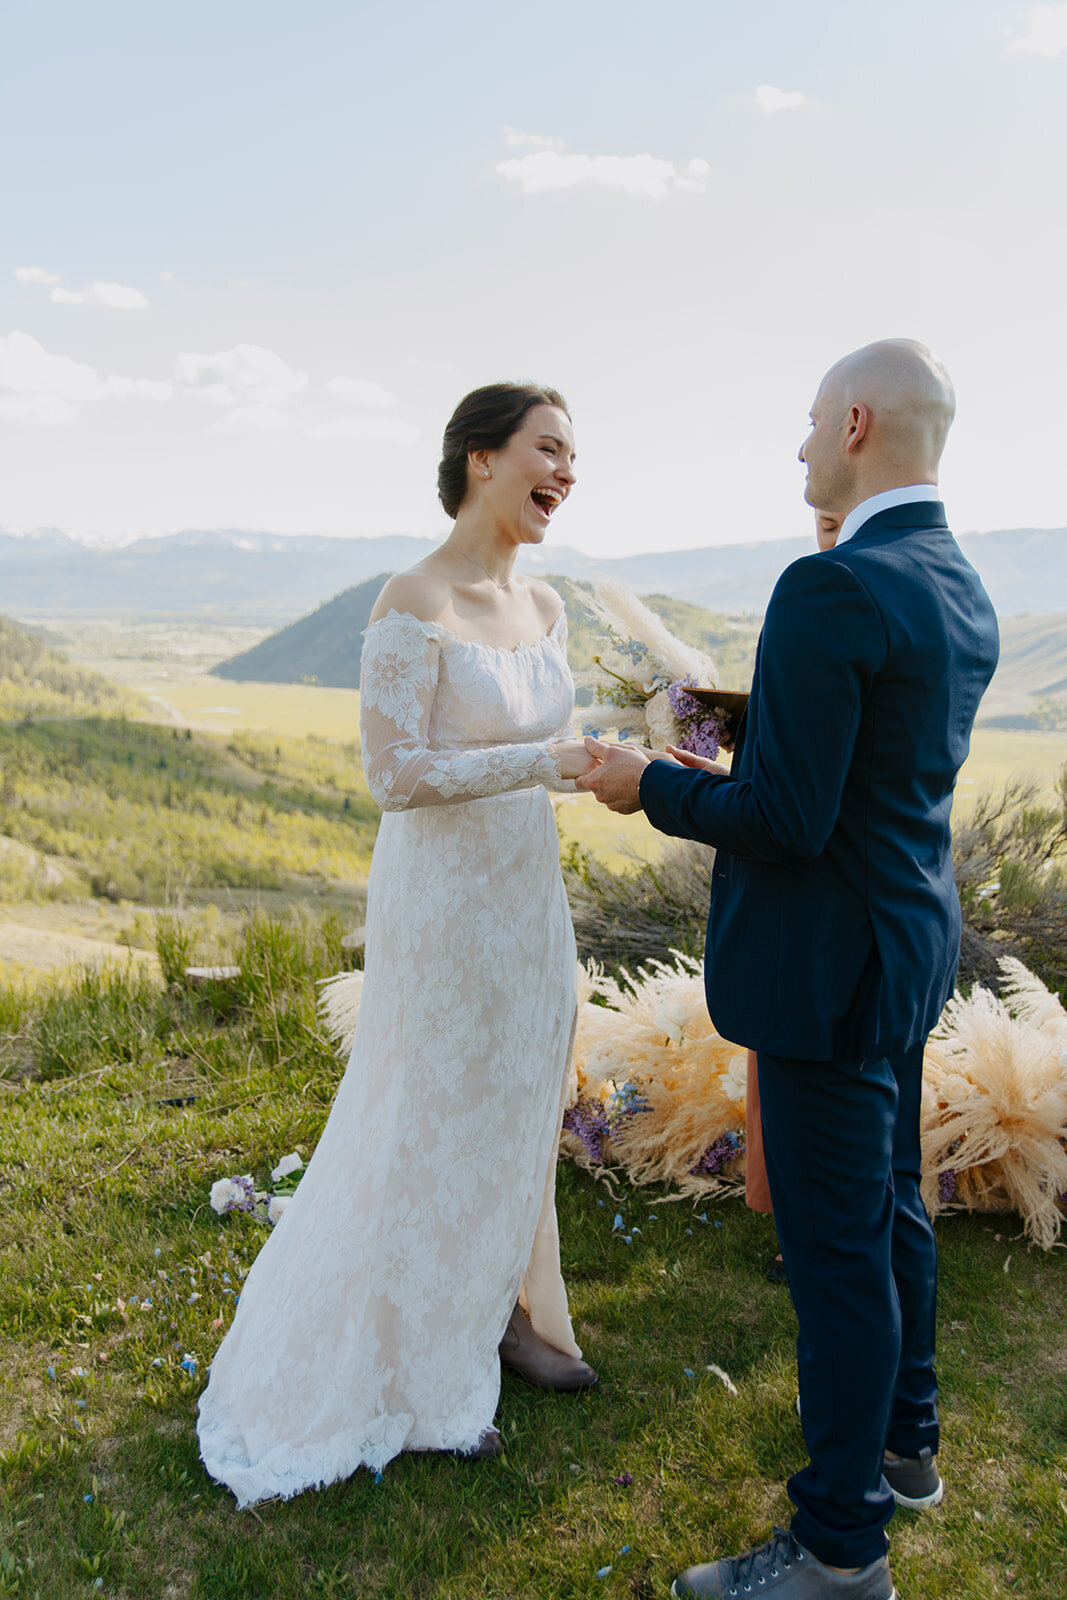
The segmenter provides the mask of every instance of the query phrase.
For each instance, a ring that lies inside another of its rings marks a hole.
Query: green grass
[[[224,731],[234,729],[264,730],[290,738],[312,736],[348,742],[359,739],[359,695],[357,690],[298,684],[274,684],[225,680],[204,675],[144,680],[148,690],[195,725]]]
[[[379,815],[365,786],[356,747],[318,740],[284,741],[245,731],[223,739],[119,718],[77,718],[0,727],[0,801],[4,831],[18,844],[77,869],[99,896],[152,902],[176,896],[189,886],[282,887],[301,877],[352,883],[364,881]]]
[[[598,1389],[572,1398],[540,1393],[505,1375],[499,1418],[507,1449],[496,1461],[469,1465],[434,1456],[401,1456],[376,1485],[366,1472],[327,1490],[243,1512],[199,1468],[194,1431],[196,1397],[240,1283],[266,1233],[246,1216],[216,1217],[206,1202],[212,1180],[237,1171],[265,1174],[288,1149],[312,1150],[335,1090],[340,1067],[314,1016],[314,978],[342,966],[337,919],[259,917],[240,936],[241,982],[200,998],[132,975],[63,980],[31,992],[0,990],[0,1084],[5,1126],[0,1175],[0,1595],[77,1600],[96,1594],[135,1600],[292,1600],[302,1596],[566,1599],[583,1596],[665,1597],[673,1574],[694,1558],[737,1550],[789,1516],[783,1479],[805,1459],[795,1410],[794,1323],[787,1295],[761,1276],[774,1242],[770,1222],[735,1202],[691,1206],[618,1185],[617,1196],[567,1164],[558,1181],[563,1261],[580,1343],[603,1377]],[[1059,1600],[1067,1555],[1067,1422],[1064,1257],[1024,1248],[1013,1218],[954,1215],[940,1222],[944,1507],[922,1515],[899,1514],[891,1526],[894,1577],[903,1600]],[[183,961],[171,923],[160,940],[164,967]],[[611,1227],[617,1210],[641,1230],[627,1247]],[[732,1376],[737,1398],[705,1369],[712,1361]]]

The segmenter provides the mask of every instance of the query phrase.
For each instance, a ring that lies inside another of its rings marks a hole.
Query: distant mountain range
[[[362,584],[353,586],[306,616],[270,635],[256,646],[210,669],[216,677],[238,681],[317,684],[328,687],[358,687],[363,633],[386,574],[380,574]],[[981,724],[1006,728],[1067,729],[1067,614],[1001,619],[1001,663],[982,703]],[[683,600],[657,595],[643,597],[679,638],[706,651],[717,664],[719,685],[745,689],[750,680],[759,625],[756,620],[719,615]],[[578,683],[578,704],[590,704],[593,654],[604,649],[603,631],[581,600],[584,582],[552,573],[547,576],[564,597],[569,627],[568,655]]]
[[[230,530],[184,532],[158,539],[141,540],[120,549],[92,549],[53,529],[21,537],[0,533],[0,613],[23,618],[74,615],[240,619],[275,627],[299,618],[328,599],[379,574],[404,569],[425,555],[434,542],[398,536],[340,539],[309,535],[297,537]],[[617,577],[638,591],[679,597],[719,614],[761,615],[774,583],[786,564],[813,548],[808,538],[792,539],[601,559],[566,547],[539,548],[523,555],[526,570],[588,580],[597,571]],[[1067,528],[1043,530],[1022,529],[963,535],[960,543],[982,577],[1000,616],[1067,611]]]

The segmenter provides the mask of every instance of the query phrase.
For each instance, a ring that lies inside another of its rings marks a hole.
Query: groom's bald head
[[[806,499],[829,511],[845,511],[881,490],[924,482],[936,484],[940,459],[955,411],[955,395],[948,373],[923,345],[903,338],[874,342],[844,357],[825,374],[812,408],[813,433],[801,448],[800,459],[810,467]]]

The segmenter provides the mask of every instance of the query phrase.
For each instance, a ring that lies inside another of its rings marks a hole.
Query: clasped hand
[[[727,769],[717,763],[671,746],[662,752],[649,751],[631,743],[611,743],[588,736],[582,743],[573,742],[556,745],[554,752],[563,778],[576,780],[577,789],[593,793],[597,800],[612,811],[621,814],[630,814],[640,810],[639,785],[645,768],[652,760],[668,760],[680,765],[726,775]]]

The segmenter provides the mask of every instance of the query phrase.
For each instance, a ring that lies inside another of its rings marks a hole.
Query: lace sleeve
[[[503,744],[483,749],[435,750],[428,743],[428,729],[438,678],[441,644],[433,626],[411,617],[391,615],[370,626],[365,636],[362,654],[360,716],[364,772],[373,798],[386,811],[400,811],[420,806],[450,804],[540,785],[557,790],[574,788],[562,779],[547,744]]]

